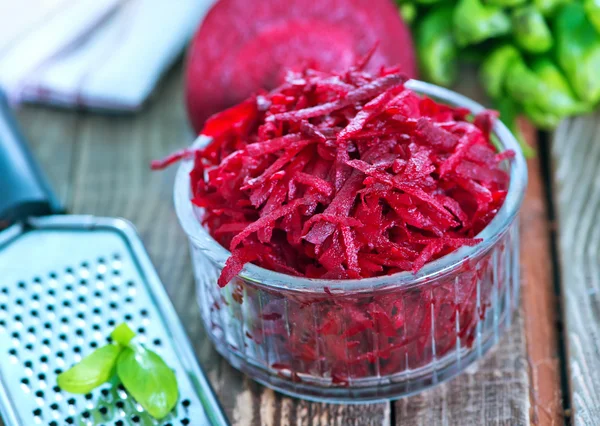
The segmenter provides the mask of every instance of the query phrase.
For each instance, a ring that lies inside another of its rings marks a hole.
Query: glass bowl
[[[402,397],[417,392],[455,376],[484,354],[510,325],[513,312],[519,301],[519,233],[517,216],[523,197],[527,179],[526,163],[516,140],[503,123],[497,122],[493,131],[503,149],[513,149],[517,155],[505,164],[510,174],[509,189],[504,204],[489,225],[478,236],[483,242],[471,247],[463,247],[426,265],[416,274],[405,272],[375,278],[344,280],[320,280],[294,277],[249,264],[226,287],[218,288],[217,278],[230,253],[213,239],[199,221],[202,211],[191,204],[189,176],[194,161],[184,161],[178,170],[174,192],[176,211],[181,224],[189,239],[197,289],[197,297],[205,327],[218,352],[234,366],[262,384],[289,395],[313,400],[335,402],[363,402]],[[414,91],[450,105],[466,107],[475,113],[484,109],[481,105],[452,91],[412,79],[406,84]],[[201,146],[210,140],[201,136],[194,144]]]

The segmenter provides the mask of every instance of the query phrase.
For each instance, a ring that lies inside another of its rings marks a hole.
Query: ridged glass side
[[[460,269],[439,278],[411,286],[402,285],[360,294],[319,291],[271,289],[258,283],[237,278],[222,289],[216,283],[220,270],[191,242],[199,303],[206,328],[220,353],[234,365],[255,379],[286,393],[303,397],[356,402],[402,396],[416,392],[454,376],[484,354],[497,340],[510,321],[512,313],[518,302],[519,288],[518,245],[518,225],[515,221],[503,236],[487,251],[463,264]]]

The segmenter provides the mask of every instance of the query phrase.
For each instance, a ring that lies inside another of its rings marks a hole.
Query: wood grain
[[[554,134],[552,148],[554,166],[555,200],[558,219],[558,244],[561,267],[563,299],[565,313],[568,371],[570,379],[572,412],[575,425],[598,425],[600,420],[600,224],[598,213],[600,209],[600,176],[597,168],[600,163],[600,114],[564,120]]]
[[[532,424],[549,425],[558,425],[564,423],[560,382],[560,367],[558,325],[559,314],[556,310],[558,303],[554,289],[548,208],[545,201],[544,186],[540,164],[541,158],[537,157],[528,162],[529,181],[521,213],[521,237],[522,302],[527,348],[527,355],[530,379],[530,400],[531,406],[530,415]],[[535,142],[536,129],[524,122],[522,128],[528,140]]]
[[[513,426],[529,424],[529,384],[523,327],[523,316],[519,313],[516,317],[511,329],[504,335],[498,345],[475,366],[468,367],[467,371],[447,383],[418,395],[397,401],[395,407],[396,425],[434,426],[461,425],[500,425]]]

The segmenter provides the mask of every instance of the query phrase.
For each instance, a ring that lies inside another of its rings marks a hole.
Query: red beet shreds
[[[191,175],[192,203],[204,209],[203,222],[214,238],[232,252],[218,283],[225,286],[248,262],[286,274],[325,279],[344,279],[379,276],[402,271],[416,272],[427,263],[463,246],[477,244],[476,235],[490,222],[504,201],[510,177],[499,165],[510,153],[498,155],[490,142],[489,130],[496,115],[490,112],[480,113],[470,122],[467,110],[439,104],[406,88],[401,74],[381,71],[377,76],[352,68],[340,75],[307,69],[301,72],[290,72],[281,86],[212,117],[204,130],[213,138],[206,148],[195,153],[195,164]]]
[[[264,0],[256,1],[234,0],[220,0],[215,4],[206,17],[193,40],[188,54],[186,76],[186,94],[189,117],[195,130],[199,132],[208,117],[243,100],[261,89],[271,89],[278,85],[287,68],[300,69],[307,65],[326,70],[342,70],[354,64],[378,43],[378,48],[367,66],[370,71],[377,72],[382,65],[399,64],[403,72],[410,77],[416,76],[415,58],[410,33],[391,0]]]

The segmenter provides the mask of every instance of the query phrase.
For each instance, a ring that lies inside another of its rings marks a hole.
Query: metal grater
[[[185,425],[199,426],[228,424],[205,375],[198,364],[182,326],[139,238],[130,224],[122,219],[53,215],[22,220],[0,232],[0,413],[6,426],[63,425],[89,426],[94,425],[114,426]],[[179,383],[180,397],[177,407],[170,416],[160,422],[153,419],[116,383],[107,383],[86,396],[71,395],[60,390],[56,385],[57,375],[98,347],[105,344],[110,331],[123,320],[138,333],[139,341],[160,354],[175,371]],[[39,173],[14,127],[14,123],[0,120],[0,182],[29,176],[36,178],[21,187],[17,198],[0,183],[0,217],[18,218],[28,213],[54,209]],[[11,164],[19,164],[20,170],[11,170]],[[31,196],[23,199],[23,190]],[[30,168],[23,174],[23,164]]]

